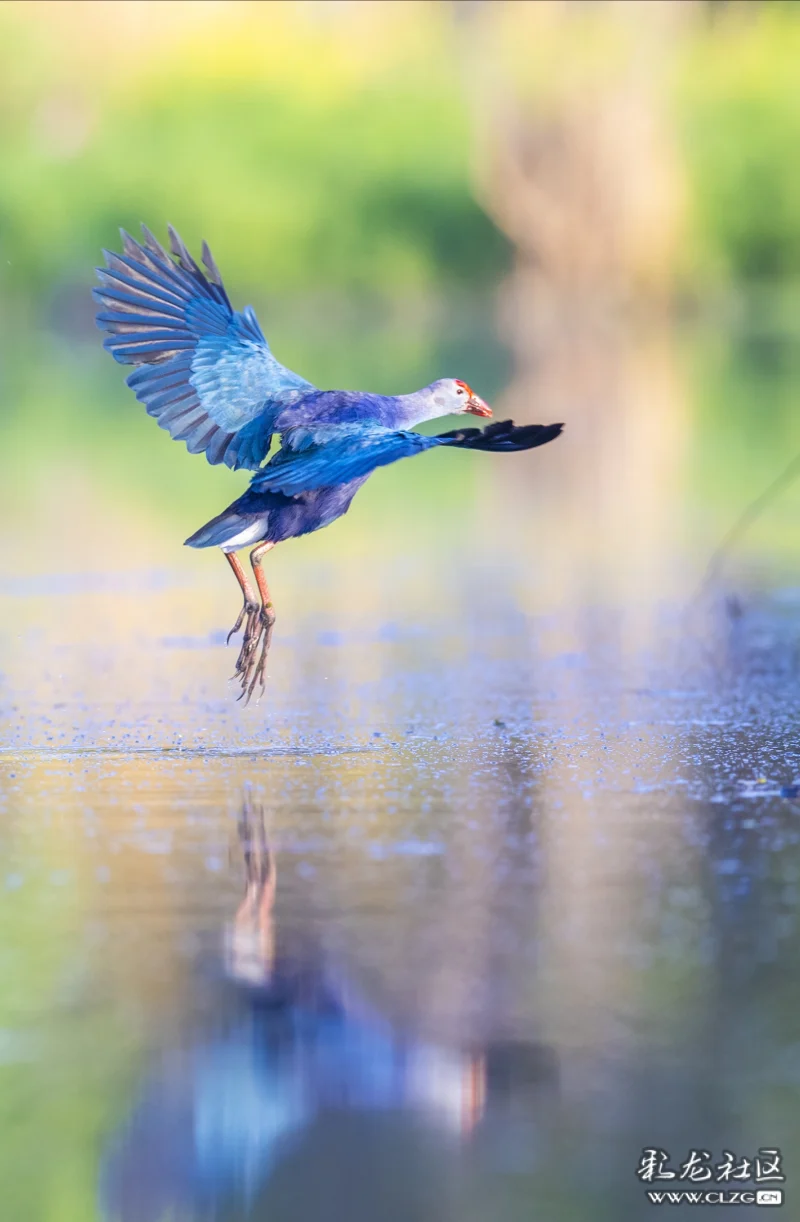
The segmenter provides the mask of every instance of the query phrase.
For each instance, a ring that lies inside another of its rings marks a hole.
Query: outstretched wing
[[[104,251],[107,267],[96,269],[102,286],[92,291],[102,308],[96,319],[99,328],[109,333],[104,345],[118,362],[138,366],[126,380],[146,409],[173,438],[185,441],[190,453],[205,453],[209,463],[256,470],[268,452],[277,412],[316,388],[280,364],[272,354],[252,309],[234,312],[207,244],[203,243],[202,259],[206,274],[198,266],[175,231],[169,227],[173,260],[143,225],[144,242],[140,244],[122,230],[123,255]]]
[[[435,439],[411,431],[396,431],[378,426],[350,425],[322,425],[308,427],[298,426],[283,433],[281,448],[264,468],[254,476],[251,485],[257,491],[274,491],[292,495],[322,487],[339,485],[368,474],[377,468],[435,445]]]
[[[439,446],[447,446],[495,452],[511,452],[529,449],[545,444],[560,435],[562,424],[516,426],[510,421],[494,423],[484,430],[473,428],[456,430],[428,437],[412,431],[396,431],[376,426],[344,425],[296,426],[283,433],[281,450],[251,479],[253,490],[280,492],[291,496],[321,487],[332,486],[365,476],[379,467]]]
[[[560,435],[564,427],[562,423],[543,425],[537,424],[518,426],[510,421],[496,422],[483,429],[477,428],[456,429],[436,436],[435,440],[440,444],[497,453],[506,452],[517,452],[535,448],[548,443]]]

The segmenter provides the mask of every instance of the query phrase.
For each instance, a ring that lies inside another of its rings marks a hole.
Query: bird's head
[[[463,414],[467,413],[483,417],[492,417],[492,411],[488,404],[477,395],[466,382],[458,379],[443,379],[433,385],[435,403],[444,410],[441,414]]]

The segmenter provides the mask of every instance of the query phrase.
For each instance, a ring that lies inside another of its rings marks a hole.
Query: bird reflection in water
[[[452,1201],[464,1140],[475,1133],[493,1100],[502,1110],[520,1091],[550,1094],[556,1077],[552,1057],[538,1045],[499,1043],[468,1051],[403,1034],[332,971],[319,945],[286,951],[275,929],[277,863],[265,832],[263,811],[244,802],[237,829],[245,867],[245,892],[225,936],[225,996],[219,999],[211,1032],[166,1054],[144,1088],[132,1114],[105,1152],[101,1182],[102,1215],[111,1222],[161,1222],[165,1219],[292,1220],[338,1219],[432,1222],[459,1215]]]

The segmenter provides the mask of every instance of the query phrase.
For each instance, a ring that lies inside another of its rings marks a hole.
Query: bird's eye
[[[459,387],[458,389],[457,387],[457,393],[458,395],[462,395],[465,393],[463,388]]]

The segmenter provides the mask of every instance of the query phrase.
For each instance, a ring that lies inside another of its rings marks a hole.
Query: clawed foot
[[[238,699],[243,699],[248,704],[258,683],[262,691],[265,686],[265,668],[271,640],[275,617],[271,607],[260,607],[256,604],[245,603],[235,624],[228,636],[227,641],[244,625],[244,635],[233,678],[238,680],[242,690]]]
[[[238,632],[244,622],[244,632],[242,644],[237,660],[234,674],[231,678],[238,678],[248,667],[257,648],[262,629],[260,618],[261,609],[258,603],[245,601],[237,619],[226,639],[226,644],[230,643],[231,638]]]

